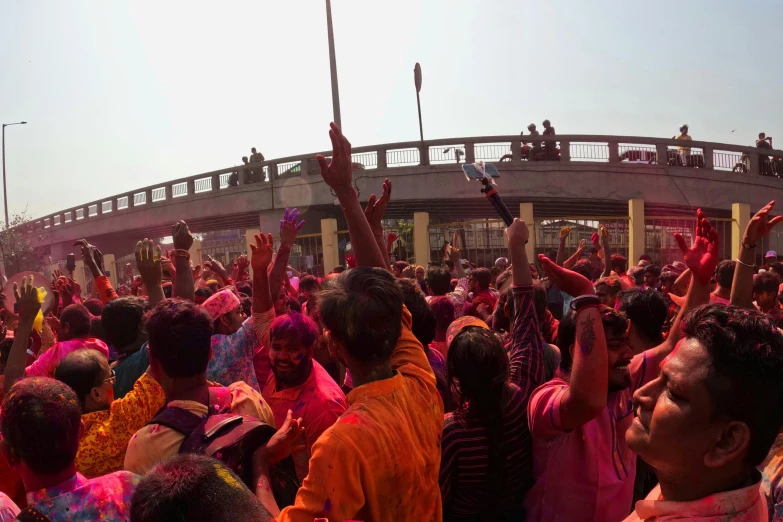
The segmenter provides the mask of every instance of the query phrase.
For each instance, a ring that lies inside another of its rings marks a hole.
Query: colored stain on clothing
[[[27,493],[28,506],[32,507],[53,522],[95,521],[124,522],[130,519],[130,501],[134,490],[140,479],[139,475],[121,471],[90,480],[78,473],[66,481],[56,486]]]

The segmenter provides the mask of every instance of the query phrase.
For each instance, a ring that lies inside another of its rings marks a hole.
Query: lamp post
[[[420,98],[419,94],[421,89],[422,79],[421,65],[417,62],[414,69],[414,78],[416,90],[417,101],[418,113],[420,132],[420,138],[423,143],[423,133],[421,111],[420,102]]]
[[[22,125],[28,123],[25,121],[21,121],[23,122],[19,122],[8,124],[2,124],[2,152],[3,160],[2,158],[3,174],[3,187],[5,219],[5,228],[9,228],[9,218],[7,198],[6,172],[6,168],[5,139],[5,127],[15,125]]]
[[[333,29],[332,25],[331,4],[330,0],[326,0],[327,23],[329,54],[330,62],[331,84],[333,107],[333,120],[336,125],[342,129],[340,108],[338,82],[336,64]]]

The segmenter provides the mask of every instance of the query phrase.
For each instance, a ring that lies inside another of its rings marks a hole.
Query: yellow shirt
[[[331,427],[326,430],[313,445],[308,474],[297,494],[294,506],[285,508],[277,518],[278,522],[312,522],[315,517],[325,517],[331,522],[354,520],[381,522],[415,521],[420,522],[440,522],[442,518],[442,503],[439,485],[440,443],[443,427],[443,404],[436,387],[436,380],[422,347],[411,331],[411,316],[406,308],[403,312],[403,330],[391,356],[391,367],[396,370],[393,377],[359,386],[349,393],[346,398],[350,406]]]
[[[692,137],[689,135],[685,135],[681,134],[675,138],[677,140],[692,141]],[[682,152],[690,151],[692,149],[689,147],[679,147],[677,151]]]
[[[177,454],[182,443],[185,439],[184,435],[170,428],[157,425],[146,425],[137,431],[130,440],[124,460],[124,469],[137,474],[144,474],[160,461]],[[245,383],[240,381],[227,386],[231,392],[231,413],[246,415],[263,421],[270,425],[275,426],[273,413],[260,394]],[[170,401],[167,406],[181,408],[198,415],[206,417],[209,408],[205,405],[194,401]]]
[[[132,390],[121,399],[113,401],[108,410],[92,412],[82,415],[85,428],[84,434],[80,442],[75,462],[77,471],[89,479],[122,470],[128,443],[135,432],[147,424],[163,406],[165,402],[164,390],[146,371],[136,382]]]

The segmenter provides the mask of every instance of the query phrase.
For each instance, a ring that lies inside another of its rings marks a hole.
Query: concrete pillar
[[[115,258],[115,254],[103,254],[104,265],[104,269],[110,272],[109,276],[109,280],[112,286],[116,291],[117,285],[117,274],[118,268],[116,267]]]
[[[73,279],[80,285],[82,292],[82,299],[86,299],[92,297],[88,289],[94,286],[91,280],[88,288],[87,280],[85,276],[85,265],[83,260],[77,258],[75,265],[75,269],[73,273]]]
[[[330,273],[335,266],[339,265],[339,251],[337,239],[337,234],[338,228],[336,218],[321,219],[321,227],[324,270],[324,274]]]
[[[535,233],[534,214],[533,203],[520,203],[520,219],[524,221],[527,224],[529,232],[529,238],[526,247],[526,252],[529,262],[534,262],[535,256],[536,238]]]
[[[429,214],[426,212],[415,212],[413,218],[414,223],[413,234],[413,239],[414,255],[416,264],[426,267],[430,260],[429,222]]]
[[[261,230],[258,228],[254,228],[252,229],[246,229],[245,233],[246,247],[247,252],[246,253],[249,261],[252,256],[251,244],[255,244],[255,240],[254,236],[260,234]],[[251,279],[253,275],[252,267],[249,267],[249,272]]]
[[[629,253],[628,266],[635,266],[640,256],[645,253],[645,224],[644,199],[630,199],[628,205],[629,219]]]
[[[732,203],[732,235],[731,237],[732,247],[731,251],[732,259],[738,259],[740,252],[740,245],[747,225],[751,218],[750,207],[748,203]]]

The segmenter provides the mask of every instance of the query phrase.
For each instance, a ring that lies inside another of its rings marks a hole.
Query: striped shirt
[[[444,510],[444,517],[473,515],[485,512],[490,502],[504,510],[512,510],[520,506],[525,494],[532,485],[532,444],[526,418],[527,405],[531,392],[544,381],[543,344],[534,305],[534,292],[532,284],[514,287],[515,313],[511,336],[511,349],[509,353],[510,379],[508,399],[503,408],[503,422],[500,440],[504,443],[500,453],[504,465],[499,472],[503,480],[502,486],[493,491],[494,498],[489,498],[489,446],[486,426],[461,412],[450,413],[445,416],[441,460],[440,481]]]

